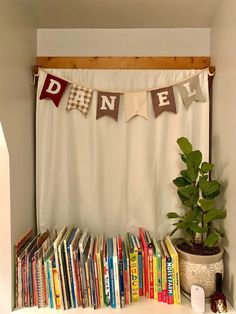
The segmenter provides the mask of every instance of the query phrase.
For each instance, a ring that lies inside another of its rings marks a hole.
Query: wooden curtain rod
[[[214,74],[215,68],[210,66],[210,57],[143,57],[42,57],[38,56],[36,60],[36,64],[33,69],[36,74],[38,73],[38,68],[40,67],[44,68],[79,69],[202,69],[210,67],[210,73]]]

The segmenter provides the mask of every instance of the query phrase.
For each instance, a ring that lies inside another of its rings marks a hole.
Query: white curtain
[[[170,112],[164,112],[155,119],[153,112],[150,93],[147,94],[148,100],[148,121],[141,117],[136,117],[126,123],[125,119],[124,96],[121,97],[118,122],[106,116],[96,121],[96,101],[97,93],[94,92],[91,106],[86,119],[79,110],[66,111],[66,106],[69,95],[70,88],[66,89],[58,108],[49,100],[38,100],[46,75],[44,71],[40,71],[38,86],[36,122],[36,178],[37,216],[38,230],[43,231],[46,227],[51,229],[73,224],[82,228],[87,228],[96,233],[105,233],[112,236],[119,233],[123,234],[128,231],[137,232],[138,226],[143,226],[161,238],[172,229],[171,222],[166,216],[167,212],[182,208],[176,192],[176,188],[172,182],[184,165],[179,159],[179,149],[176,142],[177,138],[183,136],[188,137],[196,149],[200,149],[203,153],[204,160],[208,160],[209,143],[209,114],[208,75],[207,71],[199,73],[201,86],[206,99],[204,103],[194,102],[187,111],[184,107],[177,88],[174,87],[177,114]],[[86,87],[90,87],[102,91],[142,91],[165,87],[199,72],[195,70],[61,70],[51,69],[50,73]]]

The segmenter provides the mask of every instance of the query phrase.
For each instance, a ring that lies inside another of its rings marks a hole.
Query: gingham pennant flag
[[[73,84],[71,89],[70,94],[67,105],[66,110],[69,111],[72,109],[77,109],[81,111],[86,117],[90,106],[91,101],[93,92],[93,90],[80,86]]]

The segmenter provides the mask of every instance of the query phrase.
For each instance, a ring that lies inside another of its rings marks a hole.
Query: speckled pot
[[[191,287],[193,284],[201,286],[204,289],[206,297],[210,297],[214,293],[215,289],[215,273],[219,272],[223,274],[224,270],[223,260],[222,258],[224,250],[221,246],[221,251],[217,254],[208,256],[196,255],[185,252],[181,250],[176,246],[179,256],[179,264],[180,278],[180,282],[182,289],[188,293],[190,293]]]

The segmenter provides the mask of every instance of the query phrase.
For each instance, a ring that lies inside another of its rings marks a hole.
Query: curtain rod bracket
[[[38,65],[34,65],[32,68],[33,82],[32,81],[33,86],[36,86],[39,75],[38,71],[39,71],[40,66]]]

